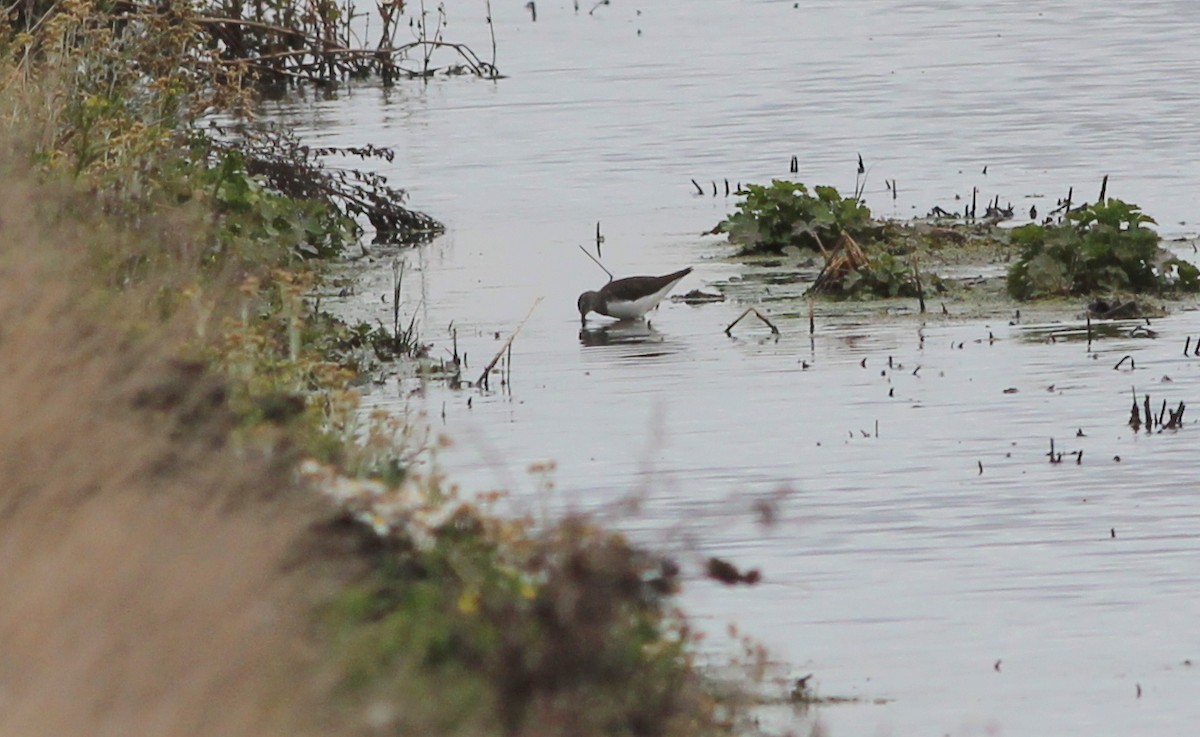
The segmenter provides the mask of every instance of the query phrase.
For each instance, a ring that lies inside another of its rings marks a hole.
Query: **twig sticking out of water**
[[[799,165],[797,156],[793,155],[791,158],[789,171],[794,174],[799,172]]]
[[[1097,203],[1103,204],[1107,202],[1106,193],[1109,176],[1107,174],[1103,176],[1099,197]]]
[[[1076,461],[1076,465],[1081,465],[1084,450],[1079,450],[1068,452],[1056,451],[1053,437],[1050,440],[1050,450],[1047,454],[1050,464],[1061,464],[1064,456],[1074,456]]]
[[[595,243],[596,241],[597,258],[602,258],[601,247],[605,240],[605,239],[601,233],[600,221],[597,221],[596,228],[596,236]],[[611,280],[611,273],[610,278]]]
[[[912,269],[917,290],[917,294],[919,303],[919,314],[926,314],[926,307],[922,283],[919,271],[919,263],[917,254],[914,252],[912,256],[911,263]]]
[[[1091,318],[1090,313],[1086,316],[1087,326],[1087,351],[1090,352],[1091,350],[1092,338],[1092,329]]]
[[[700,196],[704,195],[704,190],[693,177],[690,182],[695,186],[697,191],[697,195]]]
[[[402,259],[394,259],[392,264],[393,278],[393,312],[392,351],[398,354],[409,354],[417,350],[417,341],[415,331],[415,322],[419,308],[414,310],[407,328],[402,331],[400,325],[400,301],[403,278],[406,266],[406,261]]]
[[[865,167],[861,152],[858,156],[858,160],[856,173],[855,196],[854,198],[856,202],[861,202],[864,194],[867,181],[867,171]]]
[[[815,301],[811,297],[808,301],[809,331],[811,337],[815,332]]]
[[[1183,353],[1185,357],[1189,355],[1189,349],[1191,344],[1191,340],[1190,336],[1187,336],[1185,342],[1185,347]]]
[[[610,281],[614,280],[614,275],[595,257],[592,256],[582,245],[578,245],[579,249],[608,275]]]
[[[488,378],[489,374],[505,353],[510,352],[511,346],[520,331],[543,298],[538,297],[534,302],[525,316],[492,359],[483,370],[479,378],[476,382],[476,385],[484,389],[489,389]]]
[[[1186,406],[1182,400],[1175,409],[1169,411],[1165,398],[1156,417],[1152,414],[1149,395],[1145,395],[1140,409],[1136,393],[1136,388],[1131,388],[1133,399],[1129,424],[1136,433],[1144,423],[1149,434],[1157,424],[1159,431],[1179,429],[1182,425],[1182,421]]]
[[[1127,354],[1123,357],[1114,365],[1113,370],[1119,370],[1124,363],[1128,360],[1130,366],[1130,370],[1135,370],[1136,368],[1134,360],[1132,356]]]
[[[735,326],[744,318],[748,315],[753,314],[770,328],[772,335],[779,336],[780,332],[776,326],[767,318],[763,315],[754,307],[748,308],[724,330],[725,334],[731,337],[731,329]]]
[[[1167,422],[1163,427],[1163,429],[1177,429],[1182,426],[1182,419],[1185,409],[1185,404],[1181,401],[1175,410],[1171,412]]]

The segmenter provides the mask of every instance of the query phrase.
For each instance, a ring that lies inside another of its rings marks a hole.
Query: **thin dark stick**
[[[614,275],[595,257],[590,254],[582,245],[578,245],[579,249],[608,275],[610,281],[614,280]]]
[[[772,334],[779,336],[780,332],[774,324],[767,318],[759,312],[755,307],[748,308],[724,330],[725,334],[731,337],[731,329],[735,326],[744,318],[749,315],[753,314],[770,328]]]
[[[534,310],[542,300],[542,297],[538,297],[530,308],[528,312],[496,354],[483,370],[479,378],[476,382],[476,386],[488,388],[488,376],[490,372],[509,349],[524,325],[532,314]]]
[[[1086,317],[1087,323],[1087,351],[1091,351],[1092,335],[1092,327],[1090,313]]]
[[[1106,193],[1109,175],[1105,174],[1103,177],[1098,202],[1102,204],[1106,203]]]
[[[597,257],[602,258],[601,250],[601,246],[604,241],[604,239],[601,233],[600,222],[601,221],[597,221],[596,228],[596,239]]]
[[[1132,355],[1127,354],[1118,361],[1114,366],[1114,370],[1120,369],[1123,364],[1128,360],[1130,364],[1130,370],[1135,370],[1136,366]]]
[[[810,299],[808,300],[809,314],[809,328],[810,336],[815,333],[815,304],[814,300]]]
[[[704,191],[701,186],[697,183],[695,179],[691,179],[691,183],[696,187],[698,195],[705,195]]]
[[[970,218],[975,220],[976,214],[976,209],[978,189],[977,187],[973,187],[971,204],[970,209]]]
[[[492,61],[491,65],[494,70],[496,67],[497,47],[490,0],[486,1],[487,21],[491,39],[492,57]],[[536,6],[531,3],[532,7],[533,21],[536,22]]]
[[[1190,336],[1186,336],[1185,347],[1182,355],[1188,356],[1189,351],[1191,342]]]
[[[920,314],[926,314],[926,306],[924,297],[923,288],[919,272],[918,263],[918,257],[915,252],[912,257],[912,268],[915,281],[917,288],[917,292],[919,303],[919,310]]]

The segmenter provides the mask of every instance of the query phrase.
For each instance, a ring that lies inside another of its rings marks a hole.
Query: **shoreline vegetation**
[[[0,651],[0,734],[292,734],[702,735],[738,732],[752,701],[738,679],[718,684],[698,663],[698,636],[672,602],[681,580],[680,565],[582,517],[539,520],[494,515],[489,499],[465,500],[435,468],[440,439],[406,418],[362,415],[352,384],[373,362],[420,358],[423,349],[413,331],[344,325],[317,308],[325,261],[357,247],[369,222],[378,242],[418,243],[441,230],[435,220],[402,207],[403,193],[375,174],[325,169],[323,156],[388,157],[386,149],[309,150],[284,130],[207,124],[214,117],[249,115],[270,59],[293,64],[302,54],[272,49],[300,5],[270,5],[271,15],[213,21],[213,13],[241,8],[72,2],[13,5],[2,35],[3,148],[0,152],[0,265],[6,285],[0,299],[0,457],[5,483],[0,491]],[[342,75],[353,54],[336,51],[303,73]],[[333,32],[339,7],[315,27],[298,24],[293,39]],[[745,671],[762,671],[766,652],[746,642]],[[439,30],[421,28],[423,53],[444,43]],[[442,7],[421,17],[445,27]],[[494,61],[477,69],[496,77]]]

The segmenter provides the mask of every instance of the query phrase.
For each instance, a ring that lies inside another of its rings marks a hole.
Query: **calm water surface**
[[[517,1],[494,3],[502,82],[455,79],[394,89],[358,88],[334,101],[291,101],[276,108],[313,143],[393,146],[398,158],[383,170],[412,193],[412,204],[447,222],[448,235],[407,257],[410,269],[403,311],[418,314],[424,337],[445,351],[451,322],[474,375],[540,297],[515,344],[512,386],[489,395],[388,385],[368,400],[393,410],[422,409],[458,443],[442,460],[465,489],[511,488],[517,509],[595,509],[693,562],[713,554],[764,572],[764,585],[733,591],[698,579],[684,596],[688,609],[718,632],[732,619],[800,673],[814,672],[822,694],[863,697],[865,704],[822,707],[815,715],[832,735],[1190,735],[1200,720],[1200,509],[1195,425],[1174,434],[1134,434],[1126,425],[1131,387],[1172,403],[1200,401],[1200,359],[1182,356],[1184,337],[1200,335],[1200,317],[1187,311],[1155,323],[1158,339],[1120,335],[1092,345],[1048,336],[1064,327],[901,314],[870,322],[838,305],[822,306],[814,336],[792,306],[768,305],[783,334],[775,341],[759,323],[721,333],[745,305],[663,306],[642,329],[615,328],[602,345],[581,344],[573,299],[606,278],[577,249],[603,227],[605,263],[619,275],[697,267],[680,290],[727,283],[743,273],[718,238],[699,236],[733,207],[731,199],[695,196],[690,181],[766,181],[800,159],[799,180],[852,189],[858,152],[870,168],[866,200],[878,214],[908,217],[972,192],[1047,212],[1070,185],[1089,200],[1109,173],[1109,194],[1142,204],[1168,234],[1193,234],[1200,159],[1200,2],[800,2],[701,0],[614,4],[575,15],[569,2],[540,2],[536,25]],[[339,307],[352,318],[390,320],[388,257],[363,268],[357,296]],[[482,2],[454,4],[447,36],[489,50]],[[555,460],[555,492],[541,492],[527,465]],[[1060,451],[1083,451],[1082,462],[1047,463],[1050,438]],[[775,524],[763,526],[753,508],[764,499],[779,505]],[[644,499],[636,514],[617,510],[630,493]],[[1135,371],[1111,368],[1126,353],[1136,358]],[[885,178],[898,181],[898,198],[883,189]]]

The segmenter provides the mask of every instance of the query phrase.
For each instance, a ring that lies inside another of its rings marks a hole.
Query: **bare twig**
[[[483,370],[479,378],[476,382],[476,386],[488,388],[488,376],[490,372],[509,349],[522,328],[538,305],[542,301],[542,297],[538,297],[531,306],[526,315],[517,326],[512,333],[492,359]]]
[[[727,336],[731,336],[731,329],[735,326],[744,318],[749,315],[753,314],[760,320],[769,327],[772,333],[777,336],[780,335],[780,331],[770,320],[763,315],[755,308],[751,307],[746,309],[743,313],[728,326],[724,331]]]
[[[581,244],[578,246],[581,251],[607,274],[611,282],[614,278],[614,276],[596,257],[592,256]]]

